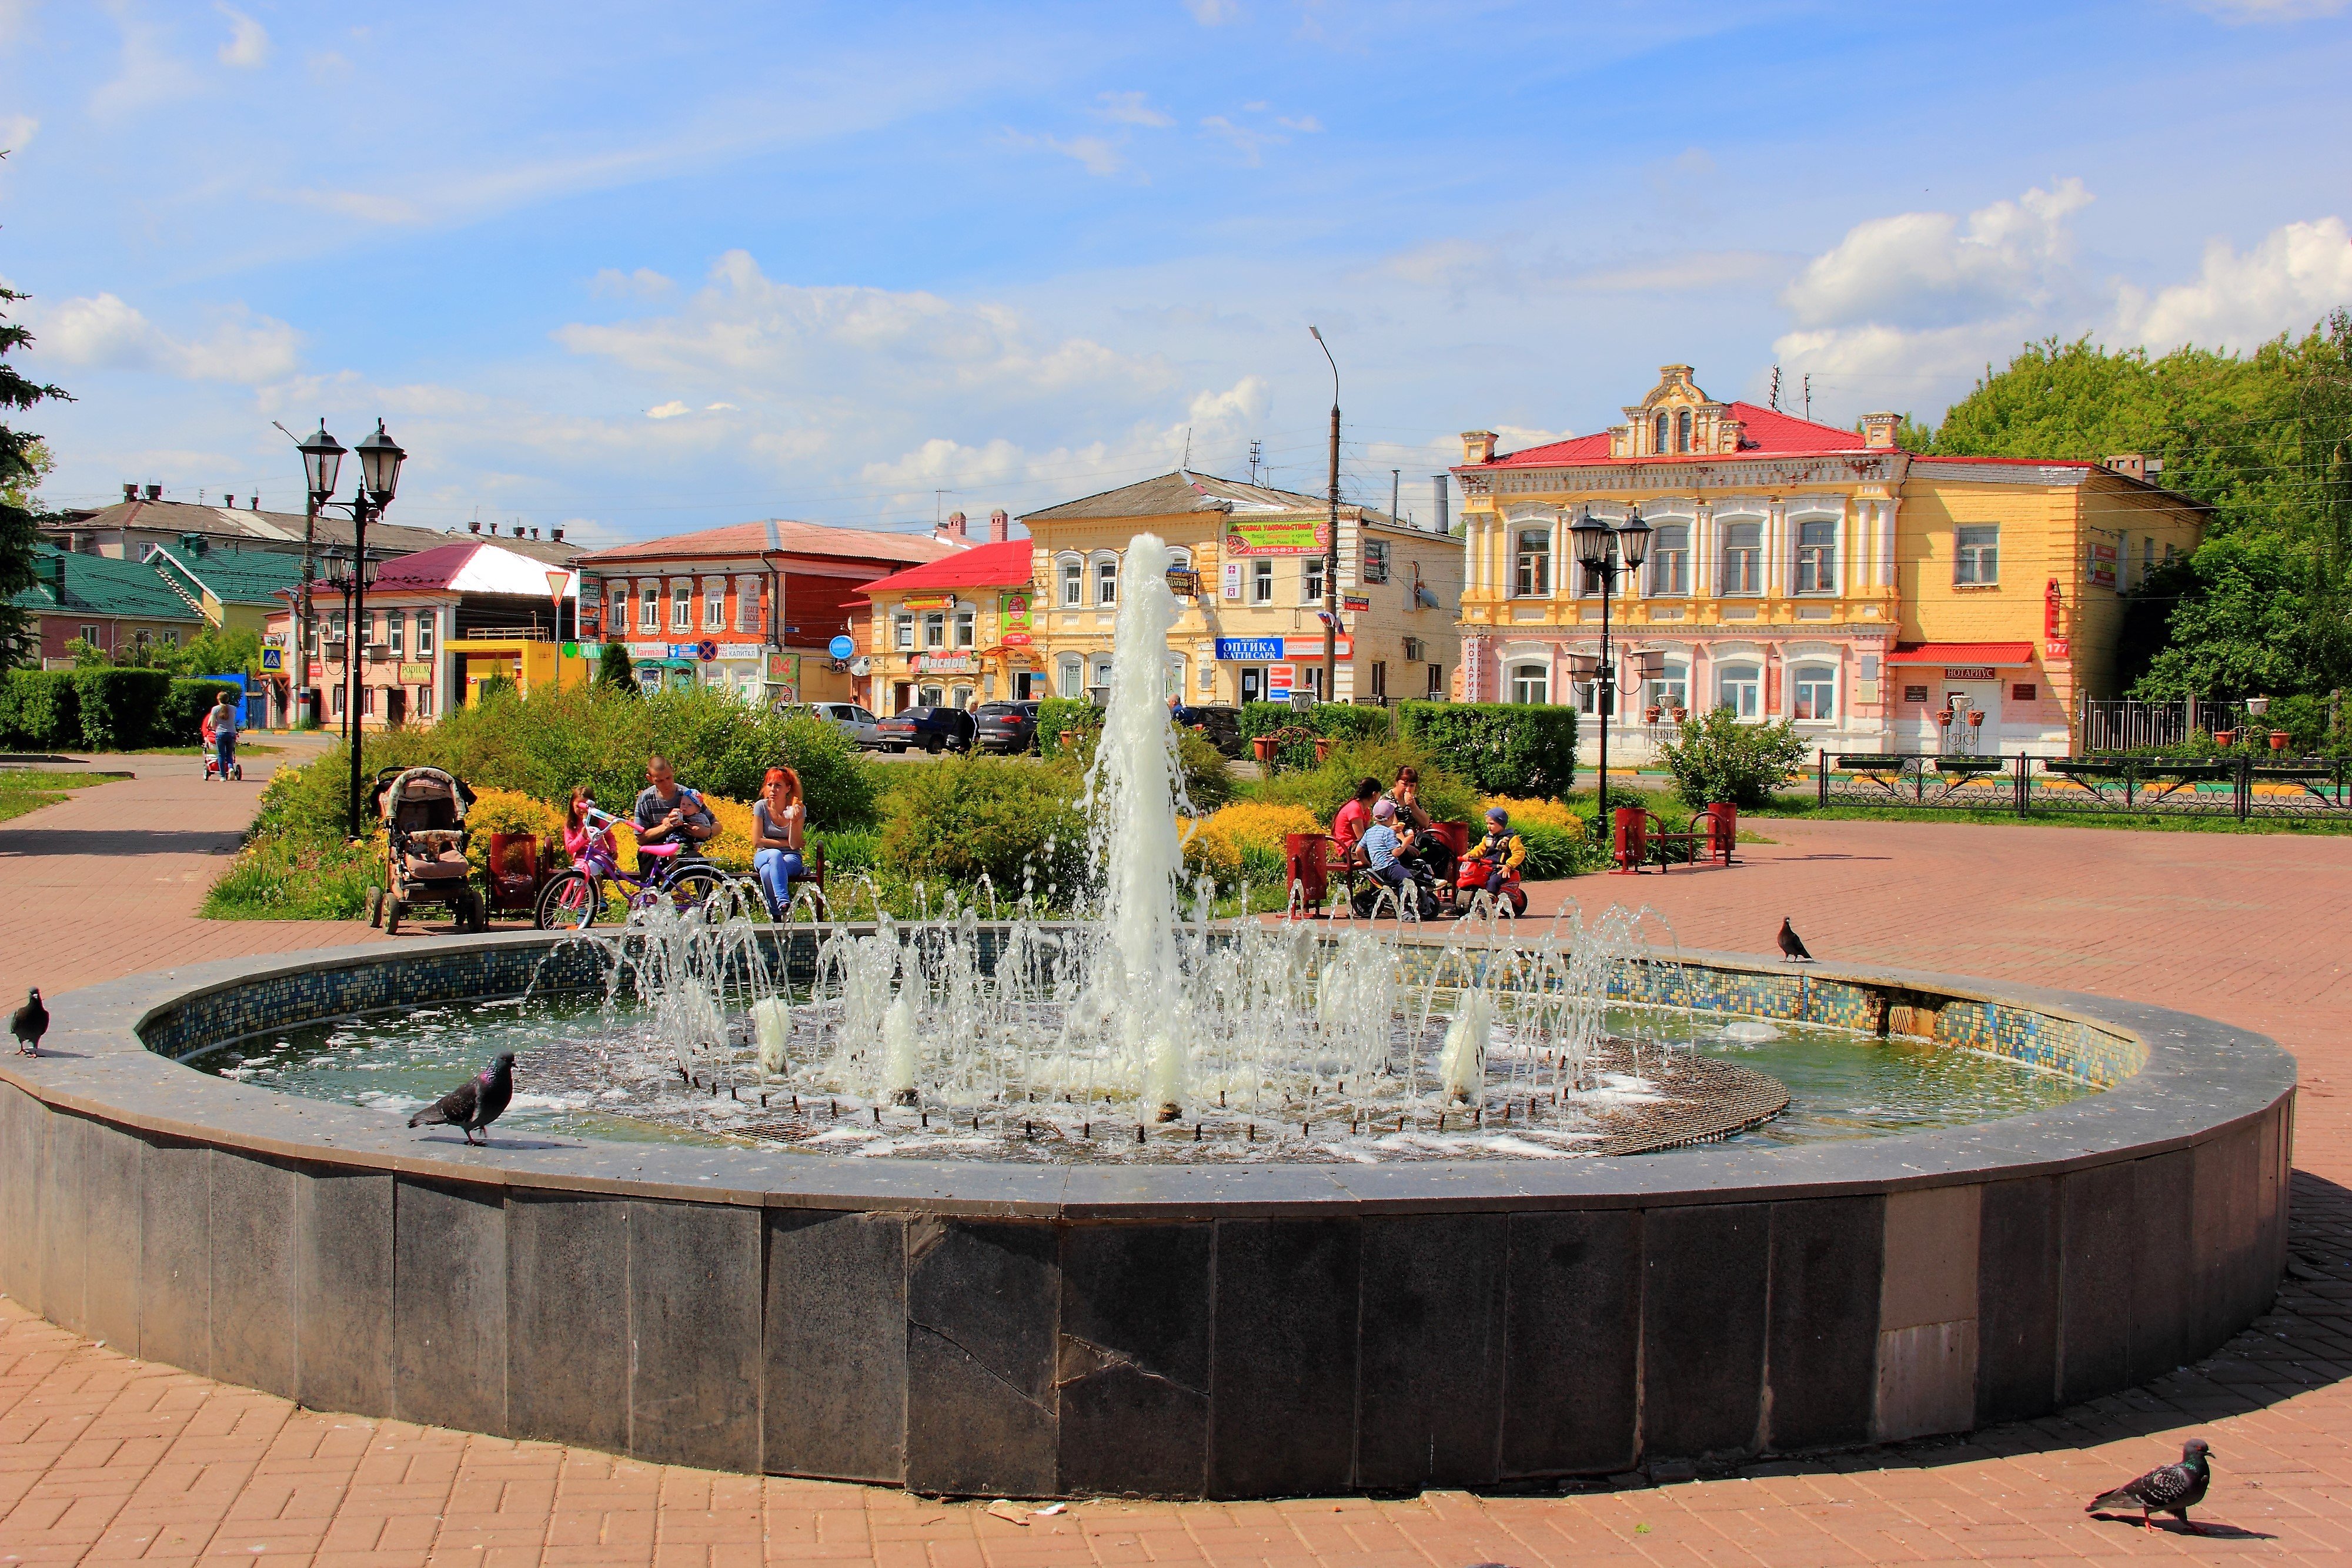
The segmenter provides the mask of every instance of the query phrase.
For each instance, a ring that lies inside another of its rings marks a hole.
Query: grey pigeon
[[[1790,917],[1785,916],[1778,936],[1779,946],[1786,960],[1811,961],[1811,956],[1801,939],[1794,931]]]
[[[486,1128],[508,1109],[513,1095],[512,1070],[515,1058],[512,1052],[500,1052],[488,1068],[413,1116],[407,1124],[412,1128],[424,1124],[445,1124],[459,1127],[469,1145],[475,1143],[474,1133]]]
[[[39,1042],[45,1034],[49,1022],[49,1015],[44,1006],[37,988],[29,988],[27,1001],[12,1013],[11,1029],[17,1041],[19,1054],[37,1055]]]
[[[2171,1513],[2191,1533],[2202,1533],[2188,1518],[2188,1510],[2204,1500],[2210,1482],[2210,1447],[2201,1437],[2185,1441],[2181,1462],[2155,1469],[2122,1486],[2100,1495],[2086,1506],[2085,1512],[2095,1513],[2110,1509],[2125,1511],[2136,1506],[2141,1510],[2143,1528],[2150,1527],[2152,1513]]]

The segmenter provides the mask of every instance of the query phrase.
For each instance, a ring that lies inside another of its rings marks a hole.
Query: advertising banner
[[[1324,651],[1324,638],[1319,634],[1283,638],[1283,657],[1294,660],[1320,660]],[[1352,657],[1352,638],[1346,633],[1336,638],[1336,655],[1339,660]]]
[[[944,610],[948,608],[950,596],[944,593],[911,595],[901,601],[898,608],[903,611],[915,612]]]
[[[1287,699],[1296,686],[1296,667],[1288,664],[1274,664],[1267,668],[1267,687],[1270,697],[1276,700]]]
[[[433,677],[433,664],[428,661],[419,662],[403,662],[398,665],[397,683],[404,685],[430,684]]]
[[[1028,632],[1034,630],[1032,612],[1034,595],[1025,591],[1000,594],[999,611],[1000,628],[1003,632]],[[1003,640],[1010,642],[1011,638],[1007,636]]]
[[[1234,556],[1302,556],[1324,553],[1329,542],[1328,519],[1298,518],[1295,519],[1228,519],[1224,538],[1224,553]]]
[[[769,653],[765,659],[764,683],[770,689],[769,695],[772,701],[796,702],[800,700],[801,680],[801,655],[781,653]]]
[[[2094,542],[2091,547],[2089,577],[2093,586],[2112,591],[2117,587],[2117,565],[2120,549],[2116,545]]]
[[[1284,657],[1284,639],[1277,637],[1221,638],[1215,639],[1215,658],[1221,662],[1255,663],[1276,661]]]

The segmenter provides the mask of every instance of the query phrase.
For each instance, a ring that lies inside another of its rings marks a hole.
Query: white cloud
[[[0,151],[17,152],[29,145],[39,129],[39,120],[22,113],[0,117]]]
[[[1088,135],[1063,139],[1045,134],[1029,134],[1006,130],[1003,134],[1008,144],[1021,149],[1041,149],[1071,158],[1086,168],[1089,173],[1101,177],[1115,176],[1126,168],[1126,161],[1119,149],[1103,138]]]
[[[1238,0],[1184,0],[1186,8],[1199,24],[1205,26],[1220,26],[1238,19],[1240,13]]]
[[[296,368],[300,336],[287,323],[236,307],[222,312],[216,327],[206,336],[184,339],[163,331],[136,308],[110,292],[70,299],[37,316],[37,347],[72,365],[151,371],[189,380],[253,384],[285,377]]]
[[[1119,92],[1104,92],[1098,95],[1101,107],[1091,111],[1100,118],[1116,123],[1153,128],[1167,128],[1176,123],[1172,116],[1150,105],[1143,90]]]
[[[2288,22],[2338,15],[2344,10],[2348,0],[2198,0],[2200,8],[2231,23]]]
[[[2284,331],[2301,332],[2335,308],[2352,305],[2352,237],[2341,217],[2282,225],[2242,256],[2222,239],[2210,243],[2197,280],[2164,288],[2152,297],[2128,285],[2120,292],[2116,316],[2119,335],[2159,352],[2184,344],[2242,350]]]
[[[639,267],[628,272],[610,267],[600,269],[590,280],[589,290],[593,297],[651,298],[667,295],[675,287],[673,280],[651,268]]]
[[[2015,201],[1999,201],[1959,219],[1948,213],[1914,213],[1859,224],[1831,251],[1817,258],[1784,290],[1780,299],[1801,327],[1940,326],[1981,318],[1990,308],[2049,302],[2055,277],[2072,257],[2072,237],[2066,220],[2094,200],[2079,179],[2068,178],[2049,193],[2034,187]]]
[[[166,53],[156,28],[126,16],[122,22],[121,66],[118,75],[93,91],[89,102],[92,115],[101,120],[121,119],[191,93],[200,85],[194,72],[184,63]]]
[[[688,404],[681,401],[674,400],[645,410],[646,417],[656,420],[665,420],[689,414],[694,411]]]
[[[1289,130],[1302,133],[1314,134],[1322,132],[1324,128],[1318,118],[1310,114],[1297,118],[1277,117],[1276,123]]]
[[[1238,124],[1222,114],[1204,117],[1200,123],[1203,131],[1227,142],[1238,152],[1246,164],[1254,167],[1262,164],[1262,149],[1266,145],[1283,143],[1287,138]]]
[[[224,64],[243,68],[256,68],[267,63],[272,50],[268,31],[255,19],[221,0],[215,0],[215,9],[229,20],[232,37],[218,49],[218,57]]]

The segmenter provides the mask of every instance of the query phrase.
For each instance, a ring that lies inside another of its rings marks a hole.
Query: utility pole
[[[1263,453],[1262,442],[1254,438],[1249,444],[1248,460],[1252,483],[1256,484],[1258,480]]]
[[[1809,372],[1802,377],[1802,392],[1804,417],[1810,421],[1811,415],[1811,376]]]
[[[1781,368],[1776,364],[1772,369],[1769,401],[1770,408],[1776,413],[1779,409],[1779,402],[1781,382]]]
[[[1325,643],[1322,702],[1336,701],[1336,671],[1339,617],[1338,579],[1339,571],[1339,512],[1341,415],[1339,396],[1339,374],[1328,346],[1318,328],[1310,325],[1310,333],[1325,353],[1332,371],[1334,386],[1329,434],[1328,533],[1324,562]]]
[[[1390,511],[1390,516],[1392,521],[1401,520],[1401,469],[1392,468],[1391,506]]]

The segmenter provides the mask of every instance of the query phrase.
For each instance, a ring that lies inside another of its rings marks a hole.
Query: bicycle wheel
[[[575,868],[555,876],[541,891],[534,907],[535,925],[540,929],[582,929],[592,924],[603,908],[604,890],[594,877]]]
[[[725,917],[723,911],[729,886],[727,879],[714,868],[704,864],[697,864],[681,869],[664,884],[663,890],[680,915],[699,910],[714,922]]]

